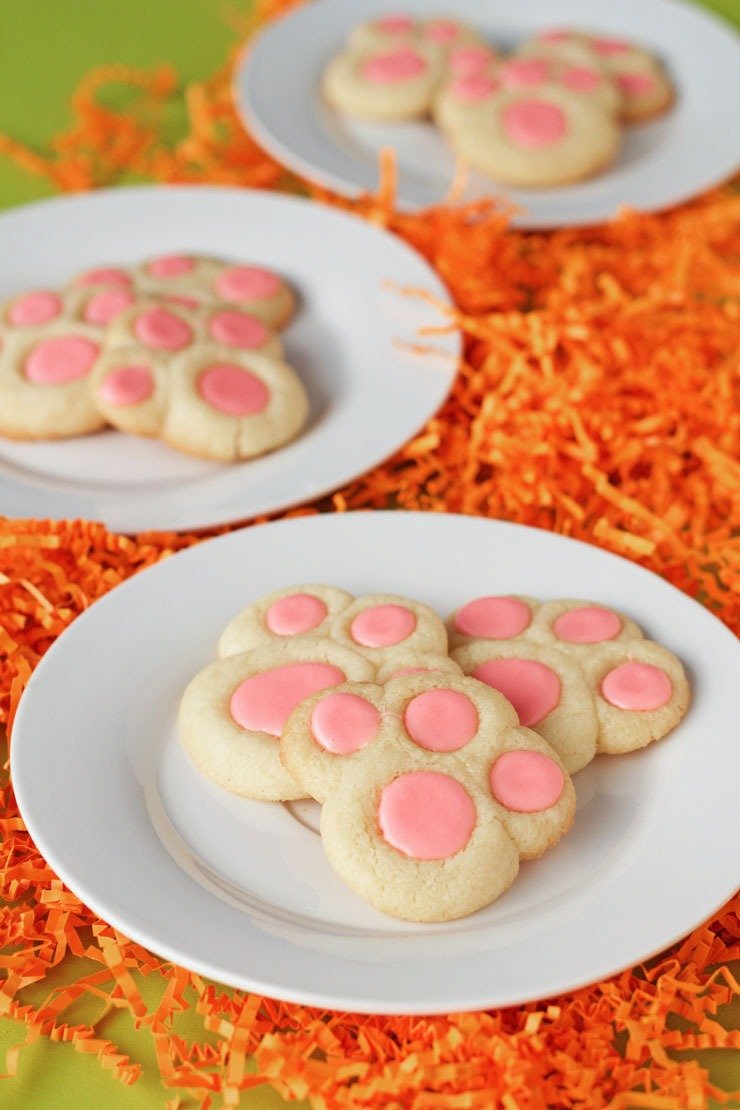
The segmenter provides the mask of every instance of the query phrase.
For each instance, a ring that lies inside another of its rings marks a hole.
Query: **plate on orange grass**
[[[287,1000],[342,1010],[389,1013],[431,1013],[505,1006],[552,996],[610,975],[661,951],[716,911],[737,884],[737,803],[740,646],[730,632],[705,609],[647,570],[589,545],[524,526],[442,514],[376,512],[305,517],[243,529],[196,546],[132,577],[81,615],[42,659],[20,703],[13,735],[10,769],[20,810],[37,847],[68,886],[102,918],[163,957],[231,985]],[[618,757],[601,756],[575,777],[579,805],[573,829],[542,859],[523,864],[517,880],[496,903],[464,919],[439,925],[415,925],[388,918],[347,889],[328,865],[316,829],[316,803],[257,803],[227,793],[199,775],[179,744],[175,723],[179,699],[192,676],[215,657],[219,633],[236,612],[268,590],[302,581],[325,581],[355,592],[392,592],[413,596],[446,614],[473,596],[498,592],[553,597],[586,597],[623,609],[684,661],[692,684],[692,708],[674,733],[640,752]]]
[[[66,440],[23,443],[0,438],[0,513],[15,517],[100,519],[113,531],[195,530],[277,511],[335,490],[391,455],[414,435],[443,403],[456,376],[460,337],[455,330],[423,339],[424,355],[411,351],[424,327],[446,325],[439,309],[423,298],[402,294],[400,288],[423,289],[438,304],[450,303],[444,285],[422,257],[400,239],[363,220],[321,204],[279,194],[220,187],[158,186],[111,190],[35,203],[0,214],[0,300],[26,289],[61,286],[85,269],[114,264],[130,264],[158,254],[187,251],[261,264],[278,271],[292,283],[299,297],[299,310],[283,334],[287,360],[295,367],[310,396],[308,424],[296,440],[266,456],[229,466],[184,455],[159,442],[108,431]]]
[[[524,38],[549,27],[581,27],[643,43],[663,60],[678,91],[673,108],[656,121],[626,129],[623,146],[613,166],[597,177],[560,188],[507,189],[478,174],[471,174],[465,197],[500,196],[521,209],[513,221],[517,226],[541,228],[595,224],[612,218],[623,204],[648,213],[678,204],[730,177],[739,167],[736,108],[740,100],[740,41],[732,28],[715,15],[681,0],[624,0],[612,4],[583,0],[531,0],[514,4],[507,0],[458,0],[453,4],[438,0],[319,0],[302,6],[266,28],[250,47],[236,76],[234,93],[238,111],[260,144],[280,162],[308,180],[350,197],[377,189],[379,153],[385,148],[394,149],[399,174],[397,198],[400,208],[413,211],[443,201],[455,177],[454,157],[440,132],[427,120],[388,125],[361,122],[341,116],[322,101],[319,85],[323,69],[343,45],[351,29],[363,21],[401,12],[422,19],[450,16],[467,23],[500,49],[509,50]]]

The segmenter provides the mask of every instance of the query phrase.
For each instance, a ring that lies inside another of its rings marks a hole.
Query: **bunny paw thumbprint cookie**
[[[422,922],[449,921],[470,914],[497,899],[517,877],[520,859],[534,859],[556,843],[571,825],[575,808],[575,790],[561,761],[540,736],[518,725],[515,712],[502,696],[473,680],[440,673],[402,676],[384,685],[350,683],[309,697],[294,710],[283,730],[279,751],[284,767],[306,792],[322,802],[321,835],[329,862],[342,880],[375,907],[395,917]]]
[[[379,121],[396,121],[421,118],[429,112],[434,92],[441,73],[441,63],[434,48],[420,41],[404,42],[387,49],[358,49],[346,48],[331,61],[323,76],[322,89],[327,102],[341,112],[351,116]]]
[[[557,752],[571,774],[587,765],[598,753],[621,754],[639,749],[669,733],[686,713],[690,698],[689,685],[679,660],[668,650],[646,639],[636,623],[614,609],[577,599],[540,603],[524,597],[479,597],[458,610],[449,622],[453,658],[465,672],[504,694],[517,711],[521,723],[537,731]]]
[[[195,675],[183,694],[178,717],[178,729],[182,743],[199,772],[226,790],[252,799],[278,801],[302,798],[307,794],[280,762],[278,742],[287,717],[299,702],[313,693],[350,681],[372,681],[376,669],[368,660],[339,645],[323,639],[303,638],[270,644],[214,662]]]

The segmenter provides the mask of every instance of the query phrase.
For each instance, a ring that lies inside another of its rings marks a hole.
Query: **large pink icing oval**
[[[617,614],[610,610],[597,606],[583,606],[563,613],[553,622],[552,629],[556,637],[565,642],[583,644],[592,644],[612,640],[621,632],[621,622]]]
[[[490,774],[490,784],[493,797],[508,809],[519,812],[537,812],[555,805],[561,796],[565,780],[562,770],[551,758],[539,752],[520,750],[503,753],[493,764]]]
[[[636,662],[626,662],[611,670],[604,678],[601,685],[601,693],[605,700],[616,708],[633,711],[654,711],[664,706],[670,700],[673,690],[671,680],[663,670],[653,665]]]
[[[465,847],[475,827],[476,813],[474,803],[459,781],[440,772],[419,771],[400,775],[382,789],[378,813],[379,826],[383,836],[390,845],[405,855],[417,860],[434,860],[450,858]]]
[[[557,105],[541,99],[517,100],[503,111],[502,122],[503,130],[509,139],[518,146],[524,149],[538,149],[553,145],[562,139],[568,129],[565,114]]]
[[[518,598],[489,596],[476,599],[468,603],[457,612],[454,619],[455,628],[464,635],[480,638],[495,639],[507,639],[519,635],[530,623],[531,615],[529,607]]]
[[[144,365],[131,365],[115,369],[103,379],[98,389],[101,399],[112,406],[124,406],[142,403],[150,397],[154,389],[154,381],[150,369]]]
[[[304,634],[314,629],[326,618],[328,610],[326,605],[321,599],[309,594],[293,594],[279,599],[272,603],[266,613],[265,622],[269,630],[277,635],[288,636]]]
[[[210,334],[214,341],[223,345],[243,349],[255,349],[264,345],[268,338],[269,333],[265,325],[260,321],[247,313],[237,310],[223,310],[213,314],[209,319],[208,328]]]
[[[37,384],[60,385],[86,376],[90,371],[99,353],[99,346],[90,340],[80,336],[53,337],[42,341],[32,348],[25,361],[24,370],[26,377]]]
[[[372,83],[379,84],[397,84],[413,79],[425,71],[426,67],[426,61],[418,52],[409,47],[402,47],[396,50],[377,54],[366,59],[362,66],[362,72],[365,79]]]
[[[512,658],[504,658],[486,661],[475,669],[474,677],[503,694],[515,709],[523,726],[532,727],[539,723],[559,704],[561,685],[558,675],[549,667],[533,660]]]
[[[57,295],[49,291],[39,290],[22,295],[13,302],[7,312],[7,320],[10,325],[24,327],[44,324],[57,317],[62,312],[62,301]]]
[[[284,665],[251,677],[237,687],[230,700],[230,712],[235,723],[244,729],[265,732],[272,736],[279,737],[286,722],[292,711],[302,700],[324,689],[338,685],[345,681],[345,674],[337,667],[326,663],[310,662],[298,662]]]
[[[467,744],[477,733],[479,720],[476,708],[467,696],[457,691],[442,688],[429,690],[415,697],[407,704],[404,715],[404,725],[411,739],[422,748],[436,752],[446,752],[458,750]]]
[[[339,692],[322,698],[314,708],[311,718],[311,732],[316,741],[326,750],[335,754],[351,754],[362,749],[374,739],[380,727],[380,715],[376,707],[361,696],[345,692]]]
[[[408,638],[416,628],[416,617],[412,611],[403,606],[392,604],[386,604],[371,607],[364,610],[355,617],[350,627],[350,634],[356,643],[366,647],[388,647],[399,643]]]
[[[219,296],[228,301],[245,301],[266,299],[276,295],[280,288],[280,282],[276,275],[270,271],[261,268],[248,266],[241,266],[226,271],[220,275],[216,283],[216,288]]]
[[[202,372],[198,380],[197,388],[202,398],[212,407],[225,414],[235,416],[243,416],[262,412],[267,406],[270,399],[270,392],[264,382],[256,375],[238,365],[224,364],[214,364]]]
[[[136,337],[142,344],[153,349],[174,350],[180,350],[186,347],[191,343],[193,336],[190,326],[178,316],[164,308],[156,307],[143,312],[135,319],[133,330]]]

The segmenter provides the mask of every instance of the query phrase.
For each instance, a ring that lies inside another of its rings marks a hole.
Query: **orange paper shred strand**
[[[386,154],[378,194],[351,203],[303,185],[281,170],[238,125],[230,97],[230,69],[182,90],[170,67],[146,73],[111,65],[90,73],[75,95],[73,124],[42,153],[0,135],[0,151],[66,192],[111,184],[132,172],[159,181],[203,181],[309,190],[318,202],[341,205],[405,238],[435,266],[455,297],[455,311],[440,315],[440,327],[460,326],[467,341],[460,375],[444,409],[395,457],[322,502],[288,514],[389,507],[459,512],[513,520],[596,543],[647,566],[705,604],[737,632],[740,628],[738,351],[740,347],[740,196],[728,186],[662,216],[625,212],[609,226],[544,234],[511,231],[505,209],[485,200],[402,216],[394,208],[394,166]],[[314,1110],[492,1110],[555,1110],[562,1107],[667,1110],[697,1110],[738,1097],[716,1089],[693,1053],[702,1048],[740,1049],[740,1034],[718,1020],[718,1009],[739,996],[731,962],[740,959],[740,901],[736,900],[660,959],[564,997],[503,1011],[429,1018],[389,1018],[327,1013],[223,989],[156,958],[99,920],[60,883],[36,851],[23,827],[6,773],[0,791],[0,967],[0,1015],[18,1022],[19,1039],[0,1068],[13,1077],[24,1045],[47,1037],[93,1055],[123,1083],[136,1083],[141,1067],[92,1028],[64,1020],[72,1003],[84,995],[130,1014],[132,1026],[150,1030],[169,1106],[238,1106],[240,1092],[267,1083],[287,1100],[308,1099]],[[0,522],[0,718],[10,729],[19,699],[39,658],[79,613],[120,581],[201,538],[168,534],[118,536],[93,523]],[[71,987],[51,989],[40,1006],[25,1002],[26,987],[43,983],[54,967],[88,961]],[[174,145],[163,140],[159,119],[178,98],[187,108],[188,132]],[[173,1019],[193,1001],[204,1037],[192,1043],[174,1034]],[[102,107],[98,94],[109,81],[131,88],[126,112]],[[136,985],[141,975],[161,982],[164,991],[150,1010]],[[275,1],[258,5],[257,22],[280,15],[292,5]]]

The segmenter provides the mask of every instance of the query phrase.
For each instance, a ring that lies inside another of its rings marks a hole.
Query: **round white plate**
[[[423,341],[440,355],[416,356],[402,345],[419,341],[418,328],[445,323],[439,311],[422,300],[403,295],[397,287],[421,288],[447,303],[446,289],[424,260],[400,240],[362,220],[322,205],[282,195],[228,188],[161,186],[114,190],[33,204],[0,215],[0,299],[29,287],[64,284],[77,272],[96,265],[134,262],[155,254],[184,250],[261,263],[279,271],[298,289],[300,310],[283,335],[288,359],[306,384],[311,404],[308,426],[297,440],[269,455],[240,464],[224,465],[183,455],[158,442],[109,431],[65,441],[23,443],[0,439],[0,512],[9,516],[99,519],[116,531],[197,529],[269,513],[317,497],[346,483],[388,457],[419,430],[445,399],[455,375],[460,339],[455,332]]]
[[[132,578],[80,616],[41,662],[18,709],[10,765],[19,808],[37,845],[57,873],[99,916],[164,957],[226,983],[280,998],[353,1012],[428,1013],[503,1006],[549,996],[601,978],[654,954],[701,922],[730,896],[737,880],[738,676],[740,649],[732,634],[703,608],[650,572],[589,545],[519,526],[457,515],[377,512],[307,517],[249,528],[196,546]],[[316,826],[316,803],[256,803],[227,794],[198,774],[177,742],[175,720],[179,698],[189,679],[215,656],[219,631],[239,609],[265,591],[300,581],[326,581],[356,592],[399,592],[427,602],[445,614],[470,597],[494,591],[594,599],[623,608],[686,663],[694,691],[690,713],[670,737],[633,756],[599,758],[576,777],[579,809],[573,830],[543,859],[524,864],[514,885],[492,906],[458,922],[420,926],[387,918],[344,887],[325,860]]]
[[[356,122],[340,116],[323,102],[319,90],[320,75],[331,57],[340,50],[349,30],[363,20],[399,10],[418,16],[450,15],[472,24],[493,42],[508,47],[538,29],[553,26],[580,26],[637,39],[662,56],[677,86],[678,98],[673,110],[655,122],[628,129],[619,159],[609,171],[591,180],[557,189],[508,190],[477,174],[471,177],[467,196],[500,195],[524,209],[513,221],[520,227],[586,226],[611,218],[623,204],[645,211],[659,210],[685,200],[730,176],[738,165],[737,106],[740,101],[740,40],[726,23],[691,4],[674,0],[624,0],[610,4],[584,0],[524,0],[456,0],[455,5],[438,0],[316,0],[267,27],[246,55],[236,78],[235,97],[243,118],[261,145],[282,163],[308,179],[351,197],[377,188],[379,155],[382,148],[394,147],[399,171],[398,204],[412,211],[442,201],[452,182],[455,163],[446,142],[430,122],[413,122],[387,126]]]

